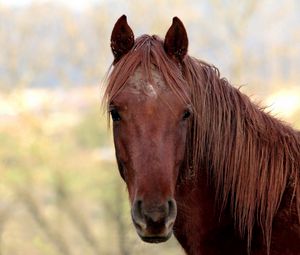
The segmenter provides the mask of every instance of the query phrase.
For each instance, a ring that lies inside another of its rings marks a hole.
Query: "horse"
[[[127,22],[127,18],[124,14],[115,23],[111,36],[111,48],[114,59],[109,72],[103,102],[112,119],[113,135],[117,163],[120,174],[127,186],[131,208],[132,221],[140,238],[145,242],[158,243],[167,241],[173,233],[187,254],[192,255],[242,254],[261,255],[300,255],[300,133],[284,122],[277,119],[228,82],[215,66],[188,55],[188,37],[185,27],[179,18],[175,17],[163,40],[156,35],[143,35],[135,39],[134,34]]]

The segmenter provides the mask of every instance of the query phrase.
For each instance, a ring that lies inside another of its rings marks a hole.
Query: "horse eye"
[[[183,116],[183,120],[185,120],[189,118],[191,114],[192,113],[188,110],[185,110]]]
[[[113,121],[120,121],[121,119],[121,118],[117,110],[116,109],[112,109],[110,112],[111,116]]]

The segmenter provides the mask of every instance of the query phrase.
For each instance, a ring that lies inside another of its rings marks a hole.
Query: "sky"
[[[86,9],[94,3],[99,3],[108,0],[50,0],[52,1],[48,0],[0,0],[0,4],[2,5],[19,7],[28,5],[32,3],[40,3],[53,2],[58,3],[62,5],[66,6],[70,8],[78,11]]]

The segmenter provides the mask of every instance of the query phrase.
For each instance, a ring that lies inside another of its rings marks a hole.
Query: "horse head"
[[[117,162],[121,176],[126,182],[132,207],[131,212],[133,222],[141,239],[148,242],[162,242],[167,240],[171,235],[177,212],[176,202],[174,198],[175,189],[180,169],[185,159],[186,140],[189,124],[189,118],[192,112],[189,102],[189,96],[188,86],[176,85],[176,81],[180,80],[184,82],[180,65],[187,53],[188,41],[185,29],[181,21],[176,16],[163,41],[154,36],[143,36],[135,41],[133,32],[127,23],[126,17],[124,14],[115,24],[111,37],[111,46],[114,57],[114,69],[110,79],[111,89],[107,90],[109,112],[113,121],[113,131]],[[164,73],[169,72],[168,78],[173,77],[175,81],[166,80]]]

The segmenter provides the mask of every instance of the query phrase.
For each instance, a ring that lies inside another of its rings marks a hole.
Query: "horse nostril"
[[[174,199],[170,199],[169,201],[168,199],[168,220],[173,220],[173,222],[176,217],[177,213],[177,208],[176,203]]]
[[[142,201],[140,200],[139,199],[136,203],[136,209],[139,217],[142,218]]]
[[[140,228],[146,228],[145,220],[144,218],[142,206],[142,200],[136,200],[133,205],[132,208],[132,217],[135,224],[137,226]]]

